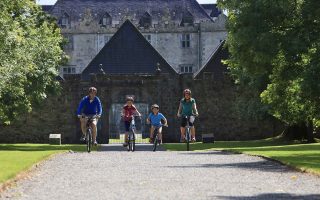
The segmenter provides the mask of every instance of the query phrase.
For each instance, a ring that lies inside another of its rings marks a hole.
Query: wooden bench
[[[210,133],[206,134],[202,134],[202,143],[214,143],[214,134],[213,133]]]
[[[49,137],[49,144],[54,145],[61,145],[61,134],[50,134]]]

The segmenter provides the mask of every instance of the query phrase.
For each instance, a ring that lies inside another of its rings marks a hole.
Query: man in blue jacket
[[[97,127],[96,127],[98,120],[101,116],[102,112],[102,108],[100,99],[96,96],[98,90],[94,87],[90,87],[89,90],[89,95],[83,97],[78,107],[77,111],[77,115],[80,120],[82,132],[83,134],[81,139],[84,141],[86,137],[86,126],[87,120],[84,116],[92,116],[96,115],[97,117],[93,119],[93,121],[91,125],[93,132],[93,137],[94,145],[97,145],[96,137],[97,133]]]

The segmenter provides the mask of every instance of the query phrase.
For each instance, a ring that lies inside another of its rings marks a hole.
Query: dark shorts
[[[186,127],[186,126],[189,121],[189,125],[190,127],[194,126],[194,123],[191,123],[188,119],[190,118],[184,118],[184,116],[181,120],[181,127]]]
[[[130,121],[124,121],[125,129],[126,132],[129,132],[130,131],[130,127],[131,123]]]

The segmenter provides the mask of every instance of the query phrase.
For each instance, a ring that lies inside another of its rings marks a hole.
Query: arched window
[[[60,23],[59,23],[63,29],[64,28],[70,27],[70,16],[66,13],[64,13],[60,19]]]
[[[141,18],[139,22],[139,26],[142,27],[148,28],[152,26],[152,20],[151,15],[147,12],[145,12],[143,16]]]
[[[112,25],[112,17],[107,13],[105,13],[100,20],[100,22],[99,22],[102,27],[105,27],[109,25]]]
[[[180,26],[193,26],[194,22],[194,18],[192,14],[188,11],[184,11],[182,15],[182,22],[181,20]]]

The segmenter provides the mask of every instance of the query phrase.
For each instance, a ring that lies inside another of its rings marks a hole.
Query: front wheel
[[[153,151],[155,152],[158,144],[158,137],[157,135],[154,139]]]
[[[186,139],[187,147],[187,151],[191,150],[190,149],[190,129],[187,129],[186,134]]]
[[[86,138],[87,152],[90,153],[91,152],[92,140],[92,136],[90,135],[92,135],[90,127],[87,131]]]

